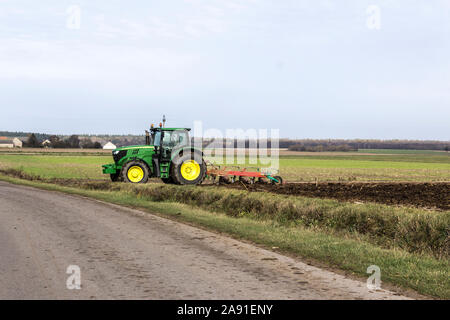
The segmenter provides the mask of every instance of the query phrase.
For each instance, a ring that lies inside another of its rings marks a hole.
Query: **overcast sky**
[[[170,126],[192,126],[194,120],[202,120],[204,129],[249,128],[279,128],[281,137],[312,138],[450,139],[450,0],[352,0],[241,0],[126,0],[70,0],[0,0],[0,130],[45,132],[61,134],[80,133],[141,133],[165,113]]]

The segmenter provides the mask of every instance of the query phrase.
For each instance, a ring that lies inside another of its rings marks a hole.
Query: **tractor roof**
[[[184,130],[189,131],[192,129],[188,128],[166,128],[154,127],[156,128],[152,128],[149,130],[156,131],[169,131]]]

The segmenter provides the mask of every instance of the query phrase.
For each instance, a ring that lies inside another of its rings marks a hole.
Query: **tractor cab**
[[[155,153],[159,156],[162,161],[170,160],[172,155],[172,150],[177,150],[190,145],[190,140],[189,133],[190,129],[186,128],[152,128],[149,134],[146,139],[146,144],[154,146],[155,150]]]
[[[166,128],[161,125],[157,128],[152,126],[150,132],[146,130],[145,145],[130,146],[118,148],[113,151],[113,158],[115,163],[111,164],[103,165],[103,174],[110,174],[112,181],[123,181],[137,183],[145,183],[149,177],[155,177],[160,178],[166,183],[189,184],[198,184],[202,182],[206,174],[206,165],[204,160],[202,151],[191,146],[189,132],[190,128]]]

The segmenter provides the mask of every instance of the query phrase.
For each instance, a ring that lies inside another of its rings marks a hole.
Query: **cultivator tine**
[[[219,179],[219,184],[230,184],[231,182],[230,178],[226,176],[220,176]]]
[[[252,184],[251,181],[251,179],[249,178],[240,176],[239,179],[240,182],[244,184]]]
[[[278,176],[273,176],[274,170],[263,170],[259,168],[251,167],[242,168],[238,166],[224,166],[216,165],[210,162],[207,162],[207,174],[213,181],[214,184],[218,177],[218,184],[232,184],[238,182],[245,185],[249,185],[257,183],[262,184],[282,184],[282,178]]]

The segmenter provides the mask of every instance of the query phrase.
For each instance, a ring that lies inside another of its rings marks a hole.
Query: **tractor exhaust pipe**
[[[145,143],[146,145],[150,145],[150,140],[149,131],[145,130],[145,136],[146,134],[145,139]]]

